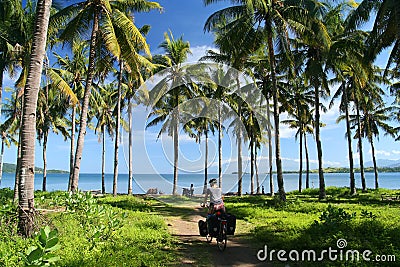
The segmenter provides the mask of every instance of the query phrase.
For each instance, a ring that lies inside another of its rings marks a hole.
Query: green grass
[[[170,266],[175,264],[177,256],[177,243],[167,230],[167,226],[163,218],[151,212],[153,208],[149,201],[135,197],[121,196],[115,198],[107,196],[98,200],[91,197],[87,198],[83,197],[74,204],[76,209],[71,209],[61,212],[47,212],[43,215],[38,216],[38,228],[45,224],[58,229],[60,247],[55,253],[62,258],[55,266]],[[12,195],[6,190],[0,190],[0,203],[3,208],[0,212],[1,223],[0,228],[0,266],[23,266],[19,253],[26,254],[27,248],[35,243],[35,238],[23,239],[16,234],[16,209],[10,202]],[[64,207],[68,194],[64,192],[44,193],[36,192],[36,207],[50,209]],[[100,237],[95,237],[96,230]],[[9,207],[13,207],[8,212]]]
[[[318,201],[318,190],[305,190],[301,193],[295,191],[288,194],[286,203],[282,203],[276,198],[260,196],[247,196],[239,198],[225,198],[227,209],[241,219],[250,223],[255,227],[250,233],[251,238],[261,249],[265,244],[270,249],[282,249],[287,251],[294,250],[302,251],[311,249],[319,252],[330,247],[337,249],[337,239],[346,239],[348,246],[344,249],[356,249],[361,252],[367,249],[372,251],[374,255],[395,255],[397,260],[400,261],[400,215],[399,202],[393,201],[381,201],[381,193],[399,194],[399,191],[389,190],[371,190],[367,193],[360,193],[355,196],[350,196],[347,188],[327,188],[328,200]],[[318,265],[327,266],[349,266],[349,262],[343,261],[324,261]],[[375,266],[377,262],[371,263],[363,261],[357,263],[353,261],[350,266]],[[301,262],[300,266],[314,266],[316,262]],[[380,266],[398,266],[398,263],[391,263],[387,262]],[[280,263],[275,256],[275,265]],[[291,264],[297,264],[294,260]]]
[[[120,196],[116,197],[108,196],[95,199],[90,195],[69,196],[66,192],[55,192],[49,193],[35,192],[36,207],[57,212],[45,212],[38,216],[37,229],[44,225],[58,229],[60,247],[55,253],[62,258],[56,266],[179,266],[182,253],[192,253],[206,265],[206,259],[210,259],[210,253],[214,253],[205,242],[194,243],[188,251],[188,244],[181,244],[169,233],[167,223],[171,219],[189,219],[192,214],[203,214],[203,210],[198,208],[202,198],[192,198],[165,196],[158,198]],[[348,242],[346,248],[362,252],[367,249],[373,252],[371,258],[377,255],[394,255],[400,262],[400,201],[381,200],[381,194],[399,195],[400,190],[371,190],[351,196],[348,188],[328,187],[326,200],[318,201],[318,189],[308,189],[300,193],[295,191],[288,194],[286,202],[281,202],[278,197],[260,196],[226,197],[225,200],[228,212],[235,214],[238,219],[236,236],[248,239],[259,249],[267,245],[269,250],[314,250],[318,253],[327,248],[337,249],[337,240],[344,239]],[[35,238],[23,239],[16,234],[17,226],[16,208],[11,201],[13,195],[10,189],[0,189],[0,266],[23,266],[20,253],[25,254],[28,248],[36,243]],[[382,263],[361,261],[357,262],[335,261],[318,262],[318,266],[399,266],[395,261]],[[289,261],[289,266],[315,266],[316,262],[301,262]],[[284,266],[287,264],[277,261],[276,253],[272,266]]]

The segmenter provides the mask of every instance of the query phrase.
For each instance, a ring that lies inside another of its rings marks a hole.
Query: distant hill
[[[16,164],[7,163],[3,163],[3,172],[6,173],[15,173],[16,168]],[[47,173],[69,173],[68,171],[60,170],[47,170]],[[35,167],[35,173],[43,173],[43,168]]]
[[[382,159],[377,159],[377,166],[380,168],[393,168],[400,167],[400,160],[396,160]],[[364,164],[364,167],[373,167],[373,162],[371,161],[369,161]]]

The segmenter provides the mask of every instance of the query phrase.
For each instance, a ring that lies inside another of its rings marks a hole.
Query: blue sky
[[[155,11],[148,13],[136,14],[135,21],[138,26],[146,24],[152,25],[147,39],[153,53],[162,53],[158,46],[163,40],[164,33],[171,30],[176,38],[181,37],[190,42],[192,54],[187,61],[193,62],[203,55],[206,50],[213,48],[213,36],[203,31],[204,22],[210,14],[228,5],[229,1],[205,7],[202,0],[187,1],[183,0],[158,1],[164,8],[163,12]],[[134,111],[134,173],[172,173],[172,139],[164,135],[157,140],[158,127],[145,130],[147,111],[145,107],[138,106]],[[322,120],[326,125],[321,132],[324,160],[324,166],[348,166],[347,143],[345,139],[345,123],[335,124],[339,113],[336,105],[322,116]],[[180,141],[180,161],[179,165],[182,171],[202,172],[204,164],[203,147],[198,145],[185,134],[181,132]],[[93,131],[87,130],[81,166],[81,173],[98,173],[101,169],[101,143]],[[69,141],[65,143],[61,136],[51,134],[49,138],[48,153],[48,168],[68,170],[69,166]],[[294,138],[294,132],[283,125],[281,131],[281,150],[284,169],[297,169],[299,156],[298,143]],[[400,147],[393,139],[381,135],[379,141],[376,140],[377,159],[400,159]],[[228,173],[236,170],[236,141],[230,133],[224,133],[223,150],[224,171]],[[217,137],[210,137],[209,171],[216,174],[218,158],[216,153]],[[122,140],[119,169],[121,173],[127,173],[127,154],[126,143],[127,133],[122,133]],[[113,140],[107,139],[106,171],[110,173],[113,171]],[[308,140],[312,168],[316,168],[316,151],[315,142],[311,135]],[[268,151],[264,147],[260,153],[259,170],[264,173],[267,169]],[[5,150],[4,162],[16,163],[16,149],[12,147]],[[37,143],[35,159],[37,166],[42,166],[42,147]],[[364,161],[371,161],[370,145],[364,141]],[[377,60],[377,64],[384,66],[387,56],[387,50]],[[13,81],[6,76],[5,86],[13,87]],[[248,154],[245,149],[243,153],[245,167],[248,163]],[[353,141],[353,151],[358,162],[356,143]],[[336,90],[332,87],[332,93]]]

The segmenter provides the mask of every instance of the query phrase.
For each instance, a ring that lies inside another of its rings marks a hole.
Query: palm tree
[[[74,166],[75,139],[76,125],[76,115],[79,101],[82,100],[85,84],[84,77],[86,76],[87,68],[87,44],[84,42],[72,42],[72,59],[69,55],[63,56],[53,53],[57,60],[57,64],[60,68],[49,68],[48,73],[55,86],[59,86],[61,91],[70,91],[71,118],[70,149],[70,170],[68,187],[68,191],[71,191],[71,187],[73,178]]]
[[[3,88],[3,84],[4,74],[6,70],[9,75],[13,75],[15,67],[19,64],[17,60],[20,55],[22,51],[22,47],[20,43],[22,38],[25,32],[24,28],[25,24],[23,21],[24,15],[21,1],[12,0],[10,1],[2,1],[0,4],[0,17],[2,17],[2,21],[0,23],[0,92],[0,116],[1,114],[1,108]]]
[[[363,113],[359,119],[354,115],[350,116],[353,126],[357,125],[358,120],[359,120],[361,131],[361,136],[367,139],[371,146],[372,156],[374,168],[375,180],[375,189],[379,189],[379,184],[378,171],[376,162],[375,153],[374,137],[379,137],[379,129],[381,129],[387,134],[395,138],[394,128],[387,123],[387,122],[391,120],[391,111],[393,111],[393,107],[386,107],[381,103],[377,103],[372,99],[365,97],[363,102],[361,106]]]
[[[299,192],[303,191],[302,190],[302,176],[303,142],[303,138],[305,134],[309,129],[309,125],[307,124],[310,120],[311,114],[310,107],[314,105],[314,98],[313,91],[303,85],[298,80],[294,82],[295,87],[292,93],[289,93],[287,100],[290,104],[288,112],[290,117],[294,118],[283,121],[283,123],[288,124],[290,128],[297,129],[295,137],[296,139],[299,138],[299,161]]]
[[[91,22],[92,27],[91,32],[89,55],[89,62],[81,111],[80,120],[80,124],[75,157],[73,182],[70,190],[75,191],[78,187],[80,164],[82,155],[87,123],[87,118],[89,102],[95,70],[96,47],[100,38],[104,40],[106,48],[118,59],[123,58],[134,67],[136,62],[136,54],[134,49],[121,49],[121,47],[132,46],[130,41],[134,40],[139,43],[142,43],[147,54],[151,54],[144,38],[134,24],[126,12],[143,11],[148,11],[155,8],[161,9],[160,4],[153,2],[149,2],[145,0],[129,1],[116,1],[106,0],[102,1],[92,0],[82,1],[66,7],[52,16],[52,25],[65,25],[59,37],[60,41],[69,41],[79,39],[82,33],[86,32]]]
[[[8,97],[3,105],[2,114],[5,118],[4,123],[0,127],[0,131],[2,138],[2,143],[0,160],[0,182],[1,182],[3,162],[4,145],[7,145],[8,148],[12,143],[18,147],[17,135],[20,127],[21,111],[21,107],[19,99],[17,99],[17,93],[13,92],[10,99]],[[18,184],[15,185],[18,187]],[[15,191],[18,192],[18,190]],[[17,198],[17,196],[14,197]]]
[[[47,156],[46,156],[48,140],[48,136],[51,129],[52,132],[58,134],[60,131],[65,138],[69,137],[67,129],[67,122],[65,117],[68,107],[68,102],[65,96],[59,91],[57,87],[46,85],[39,93],[39,97],[38,101],[36,127],[37,133],[37,137],[39,142],[43,141],[43,172],[42,191],[46,191],[47,173]]]
[[[186,78],[184,74],[185,70],[182,65],[186,60],[189,53],[190,55],[190,44],[181,37],[177,40],[173,36],[171,31],[170,34],[164,33],[164,42],[159,45],[163,48],[166,54],[158,58],[162,62],[164,66],[169,67],[165,76],[158,84],[151,92],[151,99],[155,100],[153,110],[153,112],[149,114],[149,117],[155,117],[146,127],[153,126],[163,121],[163,126],[158,135],[168,130],[168,134],[173,137],[174,155],[174,169],[173,188],[172,192],[175,196],[177,193],[178,172],[179,132],[178,132],[180,121],[179,104],[190,94],[189,85],[192,82]],[[167,84],[172,83],[172,88]],[[162,93],[161,97],[157,96]],[[182,85],[175,86],[182,83]]]
[[[386,48],[393,46],[389,56],[386,68],[386,72],[392,64],[396,64],[395,69],[399,69],[399,63],[398,59],[400,56],[400,52],[399,48],[400,44],[400,25],[398,22],[398,11],[400,8],[400,2],[396,0],[380,0],[376,1],[372,0],[363,0],[355,10],[348,15],[348,29],[354,29],[364,23],[370,21],[371,14],[376,14],[373,27],[368,37],[367,44],[367,54],[365,57],[366,60],[373,62],[377,55],[378,55]]]
[[[140,102],[140,96],[136,96],[136,91],[143,83],[145,78],[149,76],[152,70],[157,67],[153,64],[146,58],[140,55],[139,56],[141,59],[141,64],[138,65],[139,70],[133,72],[123,71],[122,73],[123,85],[124,91],[122,99],[127,101],[122,103],[123,106],[127,106],[128,118],[128,124],[129,148],[128,155],[129,153],[128,174],[128,195],[132,195],[133,164],[133,153],[132,149],[133,145],[133,131],[132,127],[133,119],[132,117],[133,101]],[[148,33],[150,29],[150,25],[143,25],[139,30],[144,36]],[[145,49],[139,46],[139,44],[136,44],[136,49],[139,51]]]
[[[333,39],[327,61],[327,67],[335,73],[335,77],[332,81],[341,84],[333,96],[329,108],[333,106],[335,100],[341,96],[341,100],[339,108],[340,112],[345,113],[346,123],[346,134],[348,146],[349,168],[350,166],[350,194],[355,196],[356,192],[355,183],[353,153],[352,149],[351,132],[349,118],[349,108],[352,100],[354,100],[354,92],[351,92],[349,84],[349,80],[355,79],[360,80],[361,84],[366,82],[361,80],[363,79],[365,66],[362,62],[366,34],[362,31],[346,30],[346,26],[345,21],[341,18],[346,8],[353,8],[349,2],[344,2],[335,7],[336,16],[334,15],[330,16],[335,23],[330,25],[334,28],[335,35]],[[364,186],[362,191],[365,191]]]
[[[331,18],[336,18],[337,14],[337,9],[325,4],[315,4],[308,7],[311,17],[317,18],[318,16],[322,16],[322,21],[316,19],[311,21],[309,27],[315,29],[314,31],[309,31],[300,38],[299,41],[300,46],[305,48],[305,52],[307,55],[307,60],[305,64],[305,69],[304,74],[309,83],[315,89],[315,127],[314,125],[317,148],[319,177],[319,198],[322,199],[326,198],[325,183],[322,160],[323,156],[322,151],[322,146],[320,132],[321,123],[320,118],[321,109],[322,107],[320,99],[329,95],[329,89],[326,71],[325,70],[327,57],[329,53],[332,42],[331,35],[334,34],[336,25],[336,20]]]
[[[19,215],[18,230],[21,235],[28,237],[33,233],[34,211],[34,170],[35,162],[34,158],[35,152],[35,136],[36,116],[31,115],[36,113],[36,108],[41,78],[42,68],[46,45],[46,41],[48,25],[50,14],[51,0],[43,0],[37,2],[37,7],[35,29],[32,42],[31,60],[30,61],[28,75],[24,91],[24,101],[21,132],[21,162],[19,186]]]
[[[278,103],[279,95],[276,76],[276,69],[275,48],[274,41],[279,40],[279,46],[277,46],[280,52],[288,53],[290,51],[288,38],[289,38],[288,30],[289,26],[295,34],[301,33],[304,29],[304,21],[306,12],[299,5],[298,1],[280,1],[274,0],[266,2],[262,0],[252,1],[244,0],[234,1],[240,5],[226,8],[215,13],[208,18],[206,25],[209,28],[223,19],[230,18],[235,21],[229,24],[230,28],[237,32],[242,28],[252,29],[255,27],[261,30],[266,37],[266,41],[268,49],[268,56],[270,75],[272,83],[272,93],[274,110],[275,136],[275,150],[278,184],[280,197],[284,202],[286,199],[286,194],[284,188],[280,150],[279,115],[279,108]],[[240,46],[241,42],[248,39],[243,37],[247,34],[238,34],[238,38],[242,40],[234,45]],[[217,0],[203,0],[207,5]]]
[[[242,117],[242,106],[244,96],[239,94],[242,90],[239,78],[239,72],[244,71],[250,55],[256,51],[261,44],[261,38],[259,38],[260,33],[256,30],[245,27],[244,29],[230,29],[225,16],[217,12],[209,17],[205,25],[205,29],[215,33],[215,43],[219,50],[219,53],[209,50],[205,56],[200,59],[203,60],[210,60],[219,63],[224,63],[232,67],[237,71],[232,75],[236,75],[236,77],[230,77],[236,84],[232,85],[236,88],[235,93],[237,95],[225,99],[227,103],[236,113],[237,118],[232,125],[235,125],[235,134],[237,138],[238,154],[237,158],[238,164],[238,195],[242,195],[242,180],[243,176],[242,165],[242,142],[243,130],[241,125],[243,124]],[[250,23],[251,17],[243,19],[242,23],[246,24]],[[244,39],[248,39],[248,42],[244,42]],[[242,38],[242,36],[246,36],[246,38]]]
[[[106,132],[111,136],[113,136],[115,127],[115,121],[113,117],[113,112],[116,105],[115,100],[117,92],[115,84],[107,84],[109,85],[101,86],[97,87],[98,90],[94,90],[91,99],[91,106],[92,108],[91,112],[93,112],[96,119],[97,119],[97,123],[95,127],[95,132],[99,131],[99,139],[101,135],[102,141],[102,175],[101,173],[102,181],[102,194],[106,194],[105,181],[105,153],[106,137],[105,139]]]

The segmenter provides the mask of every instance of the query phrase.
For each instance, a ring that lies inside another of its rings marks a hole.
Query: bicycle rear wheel
[[[222,224],[224,225],[221,225],[221,229],[219,234],[217,238],[217,244],[218,248],[222,253],[225,249],[227,244],[227,236],[226,232],[227,232],[226,228],[226,224]]]

